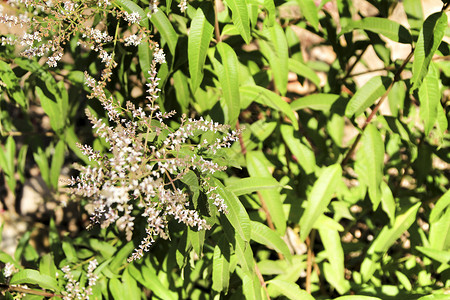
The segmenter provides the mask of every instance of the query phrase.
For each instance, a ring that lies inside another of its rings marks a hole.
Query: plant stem
[[[372,120],[380,108],[382,103],[387,97],[394,84],[400,79],[400,75],[408,63],[411,59],[414,53],[414,49],[412,49],[408,56],[403,63],[399,68],[395,74],[393,80],[384,93],[374,108],[369,116],[365,121],[361,128],[360,132],[356,138],[347,154],[340,165],[345,166],[349,159],[353,154],[360,140],[365,129]]]
[[[47,297],[59,297],[61,298],[62,296],[58,294],[55,294],[37,290],[34,290],[17,286],[4,284],[0,284],[0,290],[7,292],[17,292],[21,293],[32,294]]]
[[[261,203],[263,210],[266,215],[269,228],[274,231],[276,230],[272,220],[271,217],[269,210],[265,201],[261,193],[258,190],[257,194]],[[277,254],[280,260],[284,260],[284,256],[280,253],[277,252]]]
[[[270,300],[270,298],[269,294],[267,290],[267,286],[261,273],[256,263],[257,262],[254,262],[254,266],[256,274],[260,282],[260,283],[264,290],[266,294],[268,300]]]
[[[310,294],[311,294],[311,277],[313,262],[314,256],[313,249],[315,237],[315,230],[313,229],[310,234],[306,239],[307,251],[307,257],[306,286],[306,292]]]
[[[219,26],[218,15],[218,1],[220,0],[215,0],[214,3],[215,22],[214,26],[216,39],[217,43],[219,43],[221,42],[221,38]]]

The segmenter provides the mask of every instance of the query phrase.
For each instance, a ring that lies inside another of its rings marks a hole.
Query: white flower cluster
[[[187,0],[180,0],[180,4],[179,2],[178,7],[179,7],[181,12],[185,12],[186,11],[188,7],[187,2]]]
[[[141,20],[141,18],[138,12],[131,12],[133,13],[124,12],[124,20],[131,24],[139,23]]]
[[[80,176],[72,179],[70,184],[73,188],[74,193],[91,199],[90,210],[92,224],[99,223],[104,228],[114,223],[120,230],[124,230],[129,241],[138,222],[146,221],[146,235],[139,246],[128,260],[140,259],[150,248],[156,236],[168,239],[168,222],[172,219],[198,230],[211,228],[190,202],[189,186],[181,185],[180,180],[190,172],[195,172],[201,184],[201,189],[207,196],[211,204],[217,206],[217,211],[227,213],[227,207],[222,198],[215,192],[211,182],[210,175],[218,171],[227,169],[208,157],[218,154],[221,148],[229,147],[237,138],[239,132],[235,131],[229,132],[229,126],[201,118],[197,120],[182,116],[180,127],[174,131],[163,122],[176,112],[161,112],[155,103],[159,93],[157,73],[157,65],[166,62],[163,50],[155,43],[153,47],[153,59],[147,85],[147,99],[149,103],[146,109],[136,107],[132,102],[128,101],[125,108],[115,104],[112,97],[107,97],[104,91],[105,85],[97,82],[94,78],[86,74],[86,84],[93,90],[92,95],[100,100],[113,126],[109,126],[102,120],[87,113],[97,134],[109,143],[111,156],[105,156],[93,151],[92,147],[79,145],[80,149],[92,160],[97,161],[98,167],[80,167]],[[210,142],[206,141],[195,147],[194,139],[209,132],[222,136]]]
[[[9,263],[6,263],[3,269],[3,274],[5,278],[9,278],[10,277],[16,272],[17,272],[16,268],[15,268],[14,264],[7,262]]]
[[[143,38],[135,34],[128,36],[124,39],[125,43],[124,45],[127,46],[137,46],[141,43],[142,39]]]
[[[96,283],[98,276],[94,274],[94,272],[98,265],[97,259],[95,259],[89,262],[87,275],[88,279],[88,287],[82,287],[79,282],[75,279],[69,266],[64,266],[61,270],[64,274],[64,278],[68,280],[67,285],[66,283],[65,289],[62,293],[63,299],[66,300],[84,299],[88,300],[90,295],[92,295],[92,288]]]

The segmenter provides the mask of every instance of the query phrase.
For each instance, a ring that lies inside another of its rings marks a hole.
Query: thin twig
[[[62,296],[58,294],[55,294],[37,290],[34,290],[17,286],[4,284],[0,284],[0,290],[7,292],[17,292],[21,293],[32,294],[47,297],[59,297],[61,298]]]
[[[236,130],[240,133],[238,134],[239,138],[239,141],[241,149],[242,154],[245,156],[247,154],[247,150],[244,143],[243,138],[242,132],[240,130],[240,125],[239,120],[237,120],[236,125]]]
[[[367,49],[368,47],[366,46],[356,58],[355,62],[347,69],[346,73],[342,79],[342,81],[343,81],[349,77],[351,72],[360,60]]]
[[[269,210],[265,201],[261,193],[262,192],[257,191],[257,194],[261,203],[262,207],[263,210],[266,215],[267,221],[269,228],[273,230],[274,231],[276,230],[272,220],[271,217]],[[284,256],[280,253],[277,252],[277,254],[280,260],[284,260]]]
[[[256,263],[257,262],[254,262],[254,266],[256,274],[260,282],[260,283],[264,290],[266,294],[268,300],[270,300],[270,297],[267,288],[266,282],[265,282],[263,277]]]
[[[219,26],[218,15],[218,1],[220,0],[215,0],[214,5],[215,18],[215,22],[214,26],[216,39],[217,43],[219,43],[221,42],[221,38]]]
[[[307,260],[306,281],[306,292],[310,294],[311,294],[311,276],[314,257],[313,249],[315,236],[315,230],[313,229],[310,234],[306,239],[307,251]]]
[[[400,75],[409,61],[410,61],[414,53],[414,49],[412,49],[408,56],[403,63],[396,72],[393,80],[374,108],[369,116],[365,121],[361,128],[360,132],[356,138],[347,154],[343,160],[340,166],[345,166],[349,159],[353,154],[356,148],[356,147],[360,140],[365,129],[374,117],[380,108],[382,103],[387,97],[394,84],[400,79]]]

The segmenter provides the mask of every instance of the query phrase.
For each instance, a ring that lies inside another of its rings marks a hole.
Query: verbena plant
[[[66,192],[90,220],[88,228],[69,235],[62,224],[44,220],[48,233],[48,247],[36,249],[31,245],[32,230],[21,237],[14,255],[1,251],[0,289],[6,298],[118,299],[229,299],[331,299],[445,299],[449,298],[450,196],[448,189],[449,138],[448,131],[449,36],[446,1],[439,11],[424,17],[421,1],[368,1],[370,15],[348,0],[324,1],[303,0],[282,2],[241,0],[211,1],[28,1],[8,1],[0,7],[1,40],[0,73],[0,131],[1,135],[0,164],[4,186],[1,197],[9,214],[13,214],[30,167],[37,165],[55,201]],[[398,60],[397,46],[388,47],[388,41],[409,46],[410,53]],[[393,12],[405,14],[408,24],[403,26],[390,18]],[[313,52],[322,49],[334,60],[309,58]],[[59,180],[64,167],[75,164],[68,181]],[[299,38],[299,34],[321,41],[315,44]],[[372,59],[383,64],[383,68],[372,69]],[[371,75],[367,81],[356,81],[363,75]],[[358,66],[367,66],[364,72],[354,71]]]

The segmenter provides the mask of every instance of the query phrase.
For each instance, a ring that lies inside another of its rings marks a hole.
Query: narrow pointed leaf
[[[308,79],[314,84],[318,87],[320,87],[320,79],[318,76],[311,68],[304,64],[294,59],[289,59],[289,70],[299,75]]]
[[[420,246],[418,246],[415,248],[427,256],[431,258],[444,264],[445,263],[450,263],[450,253],[449,251],[439,250],[434,249]]]
[[[39,271],[30,269],[25,269],[13,275],[9,283],[14,285],[25,284],[33,284],[37,285],[42,288],[49,289],[56,291],[60,291],[57,281],[53,278],[47,275],[41,274]]]
[[[433,223],[439,219],[441,215],[444,210],[445,209],[450,206],[450,190],[448,190],[436,203],[432,210],[430,214],[430,223]]]
[[[65,143],[63,140],[60,140],[55,147],[54,153],[52,157],[52,159],[50,171],[50,178],[53,188],[57,189],[58,185],[59,177],[61,173],[61,169],[64,163]]]
[[[279,279],[273,279],[268,282],[269,286],[268,289],[277,291],[280,294],[292,300],[313,300],[314,298],[304,290],[303,290],[296,284],[295,283]]]
[[[232,13],[232,19],[233,23],[236,27],[242,37],[247,44],[250,42],[250,21],[248,12],[247,7],[247,0],[226,0],[227,6],[231,9]]]
[[[294,136],[294,128],[289,125],[281,125],[280,129],[283,139],[291,152],[296,158],[298,163],[303,169],[305,173],[310,174],[314,171],[316,164],[314,152],[308,147],[302,143],[299,138]]]
[[[217,73],[225,102],[225,116],[227,123],[233,126],[236,124],[240,111],[239,77],[238,70],[238,60],[234,50],[227,44],[222,42],[217,45],[217,50],[220,55],[221,61],[220,63],[213,57],[213,62],[214,68]]]
[[[229,246],[225,239],[221,238],[217,244],[214,249],[213,261],[212,270],[212,279],[213,283],[212,285],[212,289],[218,292],[227,291],[229,284],[230,274],[229,270],[230,266],[230,253]]]
[[[283,113],[292,121],[292,126],[298,131],[298,123],[292,109],[280,96],[273,92],[262,87],[258,86],[240,86],[241,99],[246,99],[240,101],[245,102],[256,102],[267,106]]]
[[[280,235],[284,235],[286,228],[286,217],[284,213],[282,201],[278,190],[261,190],[260,193],[261,196],[266,205],[277,231]],[[248,171],[251,177],[262,177],[273,178],[267,167],[266,159],[262,152],[247,152],[247,165]]]
[[[238,235],[245,241],[250,241],[250,233],[251,229],[249,217],[244,207],[237,197],[231,192],[226,188],[223,185],[219,180],[215,179],[214,181],[217,188],[216,192],[223,198],[228,208],[228,214],[226,214],[226,217],[234,228]]]
[[[280,236],[274,231],[265,225],[259,222],[251,221],[251,228],[252,226],[251,235],[251,239],[259,243],[267,246],[274,249],[279,253],[283,254],[286,259],[290,260],[291,255],[289,249],[286,244]]]
[[[436,122],[438,110],[438,108],[440,105],[440,101],[441,95],[439,87],[439,73],[436,66],[434,64],[430,64],[429,72],[424,78],[422,83],[419,88],[418,92],[420,104],[420,111],[419,115],[424,123],[424,127],[425,135],[428,136],[433,127]]]
[[[412,84],[411,93],[420,86],[424,78],[428,72],[429,65],[433,56],[440,44],[445,33],[445,29],[447,28],[447,16],[445,12],[436,12],[428,17],[423,24],[414,52],[414,58],[412,72],[413,74],[411,80]]]
[[[271,189],[280,188],[285,187],[280,184],[277,180],[272,177],[250,177],[246,178],[243,178],[235,181],[231,184],[226,187],[231,191],[237,196],[239,196],[252,193],[257,191]]]
[[[338,100],[340,97],[339,95],[331,94],[324,94],[320,93],[318,94],[314,94],[302,97],[294,101],[290,104],[292,110],[297,111],[305,108],[309,108],[314,110],[323,111],[329,111],[334,102]]]
[[[268,39],[266,40],[260,39],[259,43],[261,50],[268,61],[270,65],[273,74],[275,85],[277,89],[281,95],[285,95],[287,91],[288,75],[289,66],[288,61],[289,57],[287,40],[284,32],[281,26],[276,22],[273,27],[267,28],[263,31],[263,35]]]
[[[188,58],[189,70],[191,78],[191,87],[193,94],[200,85],[203,78],[203,68],[206,58],[207,52],[214,28],[212,24],[208,21],[207,16],[209,16],[211,9],[209,5],[202,5],[197,11],[191,23],[188,40]]]
[[[387,77],[377,76],[372,78],[364,85],[360,88],[356,92],[347,105],[345,113],[346,117],[352,117],[353,115],[356,117],[363,113],[367,108],[374,104],[376,100],[382,96],[386,91],[392,80]]]
[[[297,0],[297,2],[300,8],[301,12],[305,18],[314,28],[317,32],[319,29],[319,17],[318,10],[314,2],[314,0]]]
[[[300,220],[300,230],[301,232],[300,237],[303,242],[309,234],[314,224],[327,207],[334,193],[335,193],[342,176],[342,170],[339,164],[335,164],[325,168],[320,176],[316,181],[308,197],[308,201],[307,206]]]
[[[276,16],[276,11],[274,1],[270,0],[264,0],[264,7],[267,11],[267,16],[268,14],[267,21],[267,26],[271,27],[272,26],[274,25]]]
[[[363,134],[361,142],[361,146],[357,154],[357,159],[355,167],[356,172],[360,178],[361,182],[365,184],[368,188],[368,193],[373,205],[373,209],[376,209],[381,201],[382,196],[381,189],[381,184],[383,175],[384,159],[384,143],[380,133],[374,125],[369,124]]]
[[[392,40],[396,42],[409,44],[412,43],[412,38],[410,33],[405,27],[394,21],[388,19],[375,17],[367,17],[360,20],[350,22],[341,32],[341,34],[349,32],[355,29],[361,29],[371,31],[377,34],[381,34]]]
[[[160,33],[162,37],[166,42],[172,55],[174,55],[178,39],[178,36],[171,23],[167,17],[162,10],[158,10],[156,13],[152,14],[150,20],[155,27],[157,28]]]
[[[381,199],[382,209],[385,211],[389,218],[391,226],[392,225],[393,225],[395,220],[395,216],[396,204],[391,190],[387,183],[385,183],[382,179],[381,184],[381,190],[382,194],[381,195]]]

